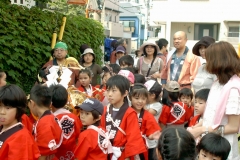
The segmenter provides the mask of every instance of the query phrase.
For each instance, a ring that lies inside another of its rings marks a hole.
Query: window
[[[14,0],[14,3],[17,3],[17,0]]]
[[[228,36],[229,37],[239,37],[239,31],[240,33],[239,28],[238,26],[234,27],[229,27]]]
[[[23,0],[20,0],[20,4],[23,4]]]

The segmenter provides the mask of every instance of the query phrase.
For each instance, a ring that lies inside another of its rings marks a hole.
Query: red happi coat
[[[147,151],[146,147],[142,138],[141,133],[139,127],[137,115],[135,111],[130,107],[128,107],[128,108],[124,114],[119,127],[127,134],[125,136],[121,131],[117,130],[114,138],[112,144],[115,147],[122,147],[123,149],[121,155],[118,159],[119,160],[124,160],[127,158]],[[106,129],[106,121],[107,107],[104,107],[104,112],[102,116],[101,123],[102,127]]]
[[[74,159],[74,155],[73,153],[75,148],[77,144],[77,140],[80,133],[81,127],[82,129],[82,124],[79,118],[74,114],[65,109],[60,109],[53,113],[58,118],[60,125],[61,123],[63,134],[63,141],[61,145],[57,150],[57,152],[55,155],[57,159],[65,159],[72,160]]]
[[[192,106],[190,106],[186,108],[186,121],[190,122],[191,119],[194,115],[194,107]]]
[[[100,85],[96,85],[94,88],[94,93],[93,91],[92,97],[96,98],[97,99],[101,102],[104,100],[105,96],[104,97],[104,93],[106,90],[106,86],[105,86],[101,88],[100,89]]]
[[[170,124],[168,123],[172,123],[172,125],[181,125],[188,121],[186,117],[186,111],[188,107],[188,106],[181,102],[176,102],[173,104],[177,104],[181,106],[182,108],[183,111],[184,109],[184,113],[179,120],[175,119],[177,118],[173,116],[173,113],[171,113],[172,107],[164,105],[162,109],[162,110],[161,114],[159,118],[159,122],[165,125]]]
[[[90,85],[89,87],[91,88],[91,93],[90,94],[86,92],[85,88],[83,86],[79,86],[78,89],[80,91],[83,93],[85,93],[88,97],[92,97],[93,94],[95,90],[95,88]]]
[[[21,129],[17,131],[12,134],[4,141],[2,145],[0,145],[0,160],[36,160],[40,157],[40,153],[38,149],[37,145],[27,129],[27,128],[24,127],[20,125],[18,125],[12,128],[12,129],[16,127],[21,127]],[[2,135],[3,137],[4,132],[0,135],[0,140]],[[8,131],[5,132],[7,135],[8,133]]]
[[[192,127],[199,123],[199,119],[201,118],[201,115],[197,115],[193,117],[190,121],[188,127]]]
[[[146,110],[143,110],[143,117],[141,118],[139,117],[138,119],[139,125],[142,135],[147,136],[145,137],[149,137],[152,134],[158,131],[161,131],[161,129],[157,122],[156,121],[153,115]],[[148,151],[147,151],[143,153],[144,159],[147,160],[148,160]],[[130,160],[134,160],[134,157],[131,157]],[[146,144],[146,139],[144,139],[144,140]],[[141,116],[141,113],[140,114]]]
[[[42,156],[46,156],[55,154],[57,153],[57,149],[62,142],[62,131],[58,123],[58,121],[56,117],[52,114],[50,110],[48,110],[44,112],[44,113],[36,123],[34,127],[34,134],[35,140],[37,144],[39,149]]]
[[[78,160],[107,160],[107,156],[108,154],[103,153],[103,152],[100,148],[98,144],[99,138],[98,132],[92,129],[86,129],[85,131],[81,132],[78,139],[78,143],[76,148],[74,152],[75,158]],[[101,128],[103,127],[98,127]]]
[[[26,127],[29,131],[31,133],[32,133],[33,127],[34,122],[25,114],[23,114],[21,118],[21,122],[25,128]]]

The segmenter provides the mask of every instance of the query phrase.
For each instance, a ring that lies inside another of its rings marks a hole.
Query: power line
[[[107,1],[109,1],[115,5],[125,10],[126,11],[131,12],[129,13],[134,13],[134,14],[138,12],[132,12],[119,5],[114,2],[110,0]],[[133,7],[135,7],[134,5]]]

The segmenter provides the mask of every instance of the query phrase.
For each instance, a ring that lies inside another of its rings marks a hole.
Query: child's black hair
[[[104,66],[102,69],[105,73],[110,72],[111,76],[118,74],[121,69],[119,65],[115,64],[111,64]]]
[[[210,90],[211,89],[209,89],[205,88],[207,89],[202,89],[198,91],[195,95],[195,99],[197,99],[197,98],[202,100],[207,101]]]
[[[37,83],[40,84],[44,83],[42,79],[43,77],[46,81],[47,79],[46,68],[48,67],[45,67],[39,70],[37,79]]]
[[[193,93],[191,89],[187,88],[184,88],[180,90],[179,94],[179,98],[183,97],[181,96],[186,96],[191,98],[192,101],[193,97]]]
[[[169,106],[173,106],[173,102],[178,102],[179,92],[170,92],[165,89],[163,89],[162,103],[165,105]]]
[[[160,94],[162,91],[162,86],[156,81],[152,87],[150,88],[149,93],[154,94],[155,94],[155,100],[158,101],[160,100]]]
[[[58,108],[63,108],[66,104],[68,100],[68,93],[66,89],[61,85],[53,85],[49,87],[51,88],[50,89],[52,93],[52,103],[53,107]]]
[[[230,142],[229,144],[228,140],[221,136],[217,134],[213,133],[209,133],[202,137],[197,147],[198,152],[200,152],[202,150],[209,153],[213,155],[221,158],[221,160],[227,160],[229,153],[231,149]]]
[[[25,93],[21,88],[16,85],[12,84],[8,85],[6,85],[1,87],[0,90],[0,104],[3,104],[4,106],[8,106],[12,107],[17,108],[16,118],[19,123],[21,121],[21,117],[25,112],[25,111],[27,104],[27,98]]]
[[[146,80],[145,77],[141,74],[134,74],[135,81],[133,82],[136,83],[140,83],[145,84]]]
[[[51,89],[46,86],[40,85],[37,85],[33,86],[33,87],[30,92],[30,99],[34,101],[38,106],[43,107],[49,108],[51,104],[52,98],[52,94]]]
[[[132,56],[128,55],[126,55],[122,56],[119,60],[119,62],[120,66],[124,65],[128,65],[129,67],[133,67],[134,63],[134,60]]]
[[[157,41],[157,46],[158,44],[160,51],[164,45],[165,48],[166,46],[167,48],[168,42],[166,39],[162,38]]]
[[[135,57],[138,57],[138,52],[140,52],[140,50],[135,50]],[[142,53],[142,55],[143,55],[143,54]]]
[[[106,85],[107,90],[110,89],[114,88],[115,87],[119,89],[121,93],[121,95],[124,95],[126,92],[126,90],[129,91],[130,85],[130,84],[129,80],[125,77],[121,75],[117,75],[110,77],[107,82]]]
[[[195,160],[196,155],[196,151],[195,146],[196,145],[194,137],[187,131],[183,128],[178,127],[176,128],[168,128],[164,130],[163,131],[158,141],[157,147],[158,153],[160,153],[162,160]]]
[[[91,78],[93,77],[93,75],[92,71],[86,68],[85,69],[81,69],[79,72],[79,77],[81,73],[85,73],[86,74]]]
[[[137,96],[137,97],[141,96],[148,97],[148,93],[147,89],[143,84],[139,83],[135,83],[134,86],[131,87],[131,90],[129,94],[130,99],[133,97]]]

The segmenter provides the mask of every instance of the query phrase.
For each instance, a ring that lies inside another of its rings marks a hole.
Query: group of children
[[[181,89],[178,83],[174,81],[169,81],[163,89],[157,80],[150,80],[146,81],[141,75],[132,73],[132,66],[126,61],[119,59],[120,66],[113,64],[107,65],[103,67],[102,84],[97,86],[91,86],[91,72],[87,69],[82,69],[79,73],[79,80],[82,86],[78,88],[81,92],[87,93],[88,97],[82,104],[74,107],[80,111],[80,117],[78,117],[64,108],[68,100],[68,92],[62,85],[56,85],[48,87],[41,85],[36,85],[32,88],[28,99],[22,89],[15,85],[6,85],[6,74],[0,71],[0,160],[21,159],[38,159],[42,160],[49,159],[108,160],[106,159],[119,160],[151,160],[156,158],[165,160],[170,159],[195,159],[196,155],[195,147],[197,142],[198,159],[203,160],[207,157],[218,160],[226,160],[230,150],[230,146],[227,140],[220,136],[213,134],[208,134],[201,139],[195,139],[185,128],[190,129],[201,122],[207,99],[209,89],[203,89],[199,91],[194,95],[190,89],[185,88]],[[27,105],[32,113],[38,120],[34,122],[25,113]],[[192,103],[194,97],[194,108]]]

